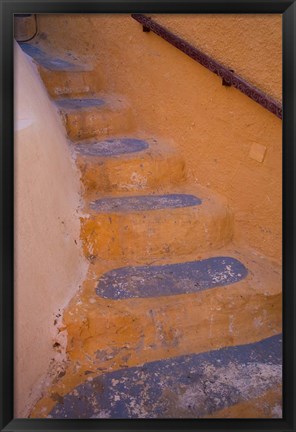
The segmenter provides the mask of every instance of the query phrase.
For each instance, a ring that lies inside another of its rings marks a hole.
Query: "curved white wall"
[[[35,66],[15,42],[15,141],[14,145],[15,161],[15,289],[15,417],[26,417],[40,393],[45,382],[50,380],[63,366],[65,355],[54,350],[53,345],[55,341],[61,317],[57,317],[78,288],[85,276],[86,264],[80,253],[79,190],[80,186],[79,177],[71,157],[62,123],[52,103],[49,99]],[[59,342],[64,346],[66,335],[61,332]]]

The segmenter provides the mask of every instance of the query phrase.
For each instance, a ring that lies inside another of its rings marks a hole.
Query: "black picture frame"
[[[295,319],[296,315],[294,286],[295,282],[295,233],[294,229],[295,207],[295,156],[294,152],[295,136],[295,82],[296,70],[295,41],[296,7],[295,2],[290,0],[229,0],[225,1],[213,0],[198,0],[176,1],[172,0],[128,1],[113,0],[105,1],[46,1],[38,0],[26,1],[0,0],[1,36],[1,121],[0,125],[1,137],[0,147],[1,175],[1,235],[1,259],[0,263],[1,285],[1,372],[1,383],[0,421],[1,431],[73,431],[80,430],[85,432],[93,430],[110,431],[210,430],[214,432],[226,430],[271,431],[276,430],[286,432],[296,430],[295,389]],[[283,419],[224,419],[118,420],[62,420],[40,419],[13,419],[13,253],[14,249],[13,210],[14,175],[13,156],[13,14],[21,13],[167,13],[283,13],[283,309],[284,313],[283,328],[284,355],[283,378]]]

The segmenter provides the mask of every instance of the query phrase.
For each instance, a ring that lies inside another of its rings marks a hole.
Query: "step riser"
[[[281,306],[282,298],[281,294],[270,296],[259,294],[246,294],[251,289],[247,282],[243,282],[224,288],[218,288],[195,294],[149,299],[137,299],[121,301],[119,306],[116,302],[98,302],[98,308],[88,314],[87,323],[82,326],[66,318],[70,343],[68,347],[71,359],[87,363],[87,367],[94,369],[98,366],[105,367],[111,364],[114,369],[119,368],[123,365],[132,366],[150,361],[168,358],[182,354],[203,352],[223,347],[252,342],[281,332]]]
[[[101,139],[118,134],[127,134],[133,131],[133,123],[132,114],[130,108],[126,107],[115,110],[110,110],[106,109],[96,110],[82,110],[74,112],[64,112],[63,115],[64,121],[68,135],[72,140],[81,140],[91,138],[97,138]]]
[[[41,67],[39,67],[39,71],[42,79],[51,97],[56,98],[60,96],[81,96],[86,94],[99,92],[102,88],[102,79],[95,74],[91,71],[51,71]]]
[[[233,230],[233,219],[226,207],[216,208],[211,202],[206,205],[176,209],[168,209],[134,213],[108,214],[98,214],[88,219],[81,218],[81,236],[84,252],[87,257],[92,256],[102,259],[110,260],[122,258],[130,258],[138,260],[155,258],[174,255],[178,256],[221,247],[231,241]]]
[[[100,192],[108,192],[145,191],[156,190],[160,187],[178,185],[185,181],[186,178],[184,161],[176,155],[172,154],[167,156],[151,158],[137,157],[131,157],[128,159],[117,158],[97,159],[95,163],[91,158],[87,158],[78,156],[76,162],[81,172],[81,178],[84,188],[84,196],[94,200]]]

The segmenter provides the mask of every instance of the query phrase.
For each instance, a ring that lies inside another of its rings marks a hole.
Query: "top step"
[[[69,62],[61,58],[52,56],[35,45],[27,43],[19,43],[20,46],[25,53],[31,57],[41,66],[51,71],[83,71],[90,70],[86,66]]]
[[[103,78],[100,73],[100,71],[94,70],[91,65],[87,65],[71,61],[54,56],[33,44],[25,43],[20,43],[20,46],[24,52],[28,55],[37,63],[40,75],[48,92],[52,98],[56,98],[62,96],[73,96],[80,97],[89,94],[96,93],[102,89]]]

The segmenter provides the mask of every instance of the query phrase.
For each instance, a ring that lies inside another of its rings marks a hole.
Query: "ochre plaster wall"
[[[258,88],[278,100],[282,100],[282,16],[278,14],[251,14],[247,15],[241,14],[229,14],[175,15],[164,15],[151,15],[157,22],[175,33],[214,58],[243,77]]]
[[[80,253],[79,235],[80,229],[77,211],[79,204],[79,177],[72,163],[63,128],[34,67],[15,43],[15,45],[15,208],[15,358],[15,417],[26,417],[33,404],[40,396],[42,386],[63,369],[65,358],[63,351],[66,335],[63,331],[58,334],[61,312],[78,288],[85,275],[86,267]],[[58,342],[62,345],[56,350],[53,347],[54,342]]]
[[[254,248],[260,253],[281,261],[281,211],[282,121],[235,89],[222,86],[219,78],[152,33],[144,33],[140,24],[127,15],[44,15],[39,17],[40,42],[61,53],[72,50],[79,56],[92,60],[99,74],[105,77],[102,89],[124,95],[130,100],[138,127],[152,135],[173,138],[176,146],[186,161],[189,173],[189,181],[198,183],[223,194],[228,200],[235,214],[235,241]],[[281,35],[279,30],[281,18],[277,16],[260,16],[261,21],[251,16],[230,17],[224,21],[221,16],[189,18],[195,33],[202,18],[204,23],[202,40],[220,52],[219,60],[225,62],[231,51],[239,63],[228,65],[240,73],[245,68],[250,73],[258,73],[265,83],[273,78],[279,83],[281,68],[279,48]],[[263,77],[255,66],[259,53],[263,62],[272,64],[272,70],[265,66]],[[277,55],[272,57],[274,42],[267,43],[267,38],[262,36],[275,32]],[[228,35],[242,28],[246,29],[247,34],[240,33],[239,43]],[[280,91],[275,82],[269,92],[280,97]],[[157,17],[157,20],[168,19],[172,30],[174,19]],[[254,32],[258,37],[252,36],[252,51],[249,37]],[[189,30],[183,23],[183,31],[189,34]],[[248,62],[252,52],[254,56],[252,62]],[[180,25],[177,30],[180,34],[182,30]],[[211,32],[217,35],[211,39]],[[221,42],[227,40],[222,47]]]

